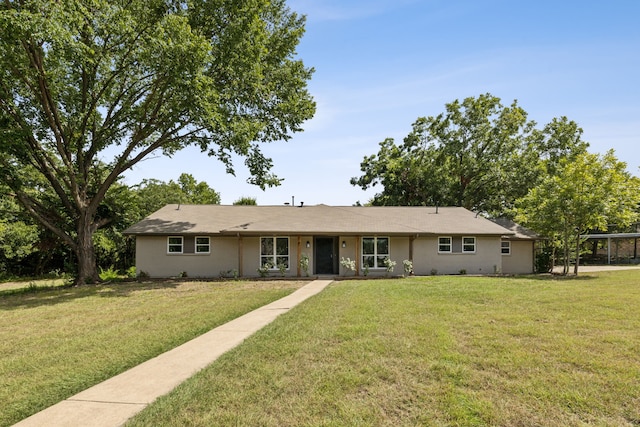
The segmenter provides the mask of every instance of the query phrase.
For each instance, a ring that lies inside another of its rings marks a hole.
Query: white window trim
[[[289,236],[260,236],[259,254],[260,260],[259,265],[261,268],[262,264],[262,259],[268,257],[268,255],[262,255],[261,250],[262,245],[261,244],[262,239],[272,239],[274,246],[274,252],[271,256],[272,258],[271,262],[272,266],[269,271],[278,271],[277,262],[277,257],[284,257],[284,255],[277,255],[277,239],[282,238],[287,239],[287,253],[288,265],[286,271],[291,271],[291,251],[290,240]]]
[[[211,240],[210,236],[195,236],[194,241],[194,250],[196,255],[201,255],[210,254],[211,252]],[[204,247],[202,246],[207,246],[207,251],[201,252],[197,251],[199,246]],[[198,239],[207,239],[207,244],[198,244]]]
[[[477,250],[477,238],[474,236],[463,236],[462,239],[462,253],[465,254],[475,254]],[[465,239],[473,239],[473,251],[469,251],[465,250]]]
[[[453,240],[451,236],[439,236],[437,241],[437,245],[438,253],[443,254],[451,254],[453,249]],[[440,239],[448,239],[449,241],[449,250],[447,251],[441,251],[440,248],[441,244],[440,243]]]
[[[363,236],[361,239],[361,257],[360,262],[362,270],[365,268],[364,261],[365,256],[374,256],[374,264],[378,264],[377,263],[378,256],[380,256],[377,252],[377,243],[378,239],[387,239],[389,253],[384,254],[387,258],[391,259],[391,241],[390,237],[386,236]],[[374,254],[364,254],[364,239],[374,239]],[[371,270],[382,270],[387,269],[385,265],[380,266],[368,267]]]
[[[511,255],[511,241],[507,240],[501,240],[501,255],[506,256]],[[503,248],[504,250],[505,248],[509,250],[507,252],[503,252]],[[504,243],[507,243],[507,247],[503,246]]]
[[[182,254],[183,254],[184,248],[184,237],[182,236],[168,236],[167,239],[167,254],[171,255]],[[170,247],[173,246],[178,246],[178,244],[174,243],[170,243],[171,238],[172,239],[180,239],[180,251],[178,252],[174,251],[170,251]]]

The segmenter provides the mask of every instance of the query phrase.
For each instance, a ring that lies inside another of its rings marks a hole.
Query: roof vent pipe
[[[303,207],[304,203],[305,202],[300,202],[300,206],[298,207]]]

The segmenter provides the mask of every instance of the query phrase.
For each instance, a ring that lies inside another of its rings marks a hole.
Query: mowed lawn
[[[97,383],[168,350],[236,317],[289,294],[306,283],[302,281],[222,282],[177,282],[122,283],[74,288],[60,288],[58,283],[46,281],[34,283],[15,284],[0,285],[0,426],[10,425]]]
[[[334,282],[329,288],[290,311],[132,419],[130,426],[432,426],[640,426],[640,271],[593,273],[572,279],[535,278],[441,277]]]

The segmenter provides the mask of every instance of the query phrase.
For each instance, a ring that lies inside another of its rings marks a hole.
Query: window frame
[[[199,255],[210,254],[211,252],[211,240],[210,236],[195,236],[194,243],[194,254]],[[198,239],[206,239],[207,243],[198,243]],[[206,251],[200,251],[198,250],[202,247],[206,247]]]
[[[511,241],[509,240],[501,240],[501,255],[506,256],[511,255]],[[506,252],[503,250],[507,249],[507,251]],[[506,247],[505,245],[506,242]]]
[[[363,236],[361,239],[361,252],[360,265],[363,270],[367,264],[365,262],[365,257],[369,257],[373,258],[373,266],[367,266],[368,269],[373,270],[377,270],[386,269],[386,266],[384,264],[384,259],[390,259],[390,237],[386,236]],[[386,238],[387,253],[378,253],[378,241]],[[365,253],[365,239],[373,239],[373,253]],[[385,257],[381,260],[380,259],[381,257]]]
[[[475,254],[477,250],[477,240],[475,236],[462,236],[462,253],[465,254]],[[471,245],[473,246],[473,250],[466,250],[465,246],[468,246],[466,245]],[[473,239],[473,243],[467,243],[466,244],[465,239]]]
[[[287,266],[286,271],[290,271],[291,267],[291,255],[290,238],[287,236],[260,236],[259,254],[260,258],[259,266],[262,268],[265,264],[264,260],[268,260],[271,264],[270,271],[278,271],[278,258],[286,258],[286,264]],[[264,239],[271,239],[273,252],[272,254],[263,254],[262,252]],[[286,255],[282,254],[278,254],[278,239],[286,239],[286,248],[287,250]]]
[[[453,250],[453,238],[450,236],[439,236],[438,239],[438,253],[445,254],[451,254]],[[442,239],[448,239],[448,244],[444,243],[441,242]],[[450,248],[447,250],[442,250],[443,245],[444,246],[448,246]]]
[[[183,254],[184,252],[184,236],[168,236],[167,239],[167,254],[174,255],[179,254]],[[180,243],[173,243],[172,244],[171,239],[180,239]],[[178,251],[172,251],[171,248],[174,247],[178,247],[179,245],[180,250]]]

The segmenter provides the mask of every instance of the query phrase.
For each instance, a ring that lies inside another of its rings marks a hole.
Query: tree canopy
[[[588,144],[580,140],[582,131],[575,122],[563,117],[555,119],[542,129],[537,129],[534,121],[528,120],[527,114],[515,101],[509,106],[502,105],[500,99],[489,93],[446,104],[444,113],[434,116],[418,118],[401,145],[389,137],[380,143],[378,153],[364,158],[361,164],[362,176],[351,178],[351,184],[366,189],[382,184],[382,191],[376,194],[371,203],[375,205],[436,205],[459,206],[496,216],[510,214],[516,199],[527,194],[528,190],[549,170],[554,169],[559,159],[585,152]]]
[[[8,186],[24,209],[74,251],[78,264],[77,284],[98,280],[92,237],[99,228],[114,221],[113,212],[103,206],[105,199],[123,173],[152,154],[170,155],[189,145],[221,161],[228,172],[234,174],[233,155],[244,157],[253,184],[263,187],[279,184],[280,179],[271,173],[272,160],[264,156],[258,143],[288,140],[315,111],[315,105],[306,88],[312,71],[295,58],[295,49],[304,31],[304,19],[288,9],[283,0],[251,0],[240,2],[145,0],[66,0],[55,2],[36,0],[28,2],[0,2],[0,182]],[[45,204],[39,189],[56,198]],[[32,175],[37,173],[40,186],[31,187]]]
[[[143,180],[142,183],[134,187],[136,191],[137,203],[142,209],[143,213],[139,219],[159,209],[168,204],[219,204],[221,199],[220,194],[213,189],[204,181],[199,182],[190,174],[182,173],[176,182],[172,180],[165,182],[155,179],[147,180]]]
[[[581,235],[593,230],[606,230],[608,225],[613,224],[623,228],[638,220],[638,208],[640,201],[640,180],[626,172],[626,163],[619,161],[612,150],[603,155],[584,153],[570,159],[561,159],[558,163],[556,173],[548,175],[525,196],[517,201],[518,221],[552,239],[558,240],[563,248],[564,272],[568,273],[570,254],[572,248],[575,256],[574,273],[578,273],[580,255]]]
[[[233,202],[233,205],[257,205],[257,200],[255,197],[243,196]]]

